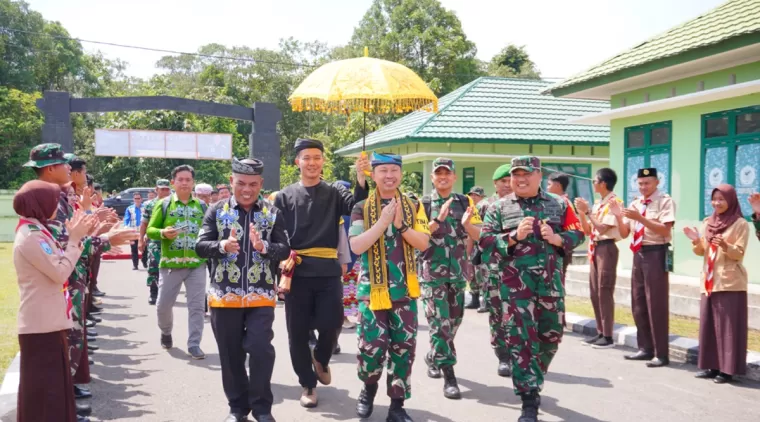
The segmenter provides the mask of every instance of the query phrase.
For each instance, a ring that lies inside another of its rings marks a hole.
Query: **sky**
[[[304,41],[318,40],[333,46],[346,44],[373,0],[130,0],[26,0],[32,9],[41,13],[45,19],[59,22],[76,38],[195,53],[200,46],[211,43],[259,48],[276,48],[280,39],[291,37]],[[673,27],[698,16],[721,4],[725,0],[520,0],[440,0],[444,7],[456,13],[468,38],[477,45],[479,59],[488,60],[507,44],[524,45],[544,78],[565,78],[582,71]],[[84,43],[86,51],[100,51],[110,58],[119,58],[129,63],[126,73],[131,76],[148,77],[156,73],[155,62],[166,54]]]

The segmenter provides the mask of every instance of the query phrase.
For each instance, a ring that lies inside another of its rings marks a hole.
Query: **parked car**
[[[127,208],[134,203],[133,197],[134,193],[139,193],[144,202],[148,200],[148,193],[156,189],[153,188],[136,187],[138,188],[130,188],[120,192],[117,196],[105,199],[103,206],[113,208],[119,216],[123,218]]]

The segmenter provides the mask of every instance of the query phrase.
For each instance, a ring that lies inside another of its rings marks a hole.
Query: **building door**
[[[471,188],[475,185],[475,168],[473,167],[463,168],[463,193],[465,194],[469,192]]]

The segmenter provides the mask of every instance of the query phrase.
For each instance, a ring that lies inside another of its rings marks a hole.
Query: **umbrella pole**
[[[362,151],[365,151],[366,149],[366,112],[367,111],[363,112],[363,128]]]

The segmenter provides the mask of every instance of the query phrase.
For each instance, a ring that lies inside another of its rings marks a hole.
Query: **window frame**
[[[755,105],[741,108],[710,113],[702,115],[700,121],[701,126],[700,133],[700,196],[699,209],[700,221],[708,216],[704,208],[706,182],[705,178],[705,174],[706,157],[708,149],[725,146],[728,150],[726,177],[725,183],[736,186],[736,152],[739,147],[745,145],[760,144],[760,132],[740,134],[736,134],[737,125],[736,120],[739,115],[750,113],[756,113],[760,112],[760,105]],[[728,133],[726,136],[706,138],[707,124],[707,120],[709,120],[723,117],[728,117]],[[746,215],[745,220],[751,220],[751,215]]]
[[[629,182],[628,173],[628,162],[630,157],[635,157],[642,156],[644,159],[644,168],[651,167],[650,160],[652,155],[656,155],[664,153],[668,153],[668,163],[667,186],[664,191],[671,193],[673,166],[672,168],[673,158],[672,150],[673,136],[672,120],[653,123],[628,127],[624,128],[624,136],[623,140],[624,150],[624,164],[623,175],[624,177],[623,192],[625,200],[628,201]],[[651,145],[651,133],[653,129],[661,128],[666,126],[669,130],[669,136],[667,144]],[[628,134],[633,131],[644,130],[644,146],[628,148]]]
[[[546,191],[549,176],[553,173],[563,173],[569,175],[570,183],[573,184],[573,193],[577,196],[580,194],[576,184],[581,181],[589,183],[591,198],[585,198],[593,203],[594,197],[593,182],[592,165],[583,163],[553,163],[542,163],[542,190]],[[573,167],[573,174],[563,170],[563,167]],[[586,175],[582,175],[577,171],[582,168],[586,170]]]

